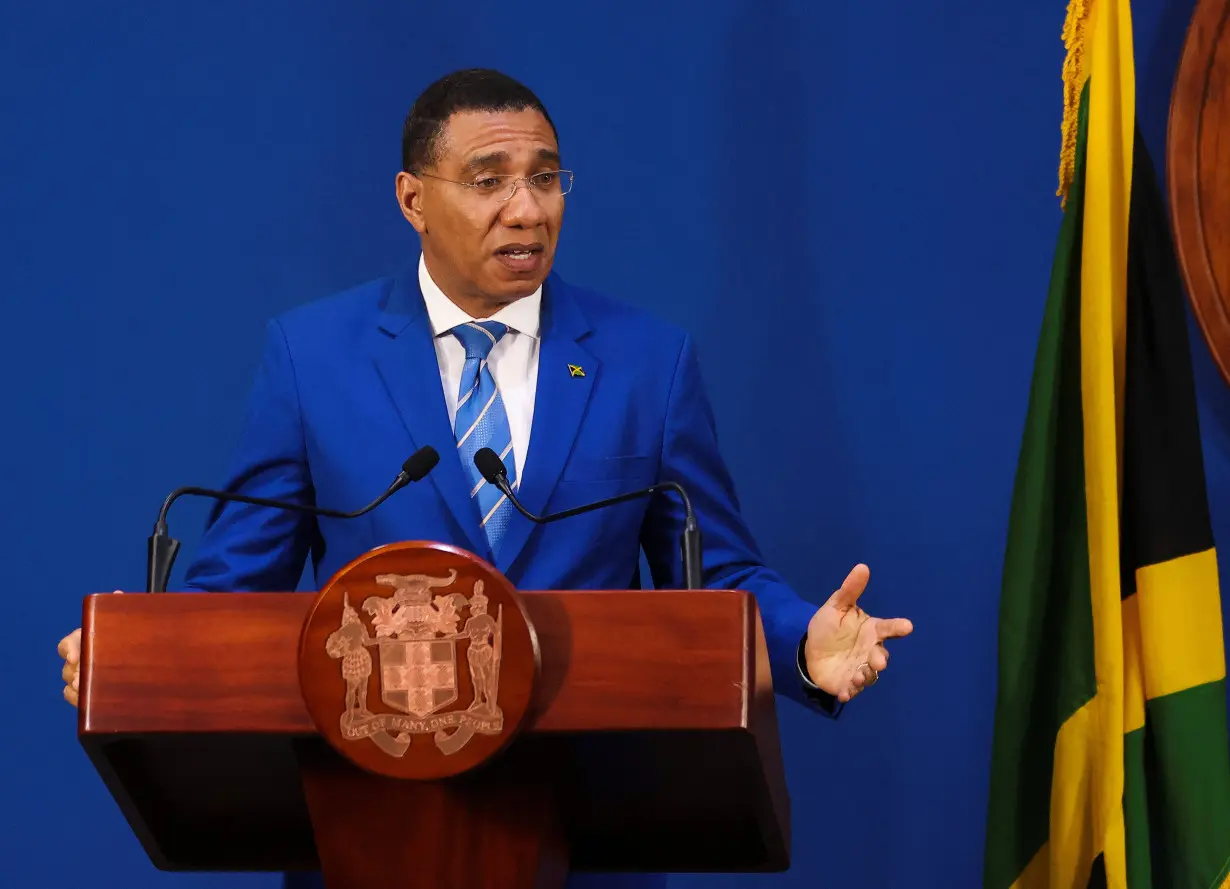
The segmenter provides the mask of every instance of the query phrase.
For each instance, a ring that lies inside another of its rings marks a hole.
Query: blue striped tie
[[[464,345],[466,357],[458,393],[458,405],[454,425],[460,459],[472,482],[471,496],[477,503],[482,526],[493,552],[498,554],[499,543],[510,519],[513,508],[504,495],[495,487],[486,483],[474,463],[474,454],[488,446],[505,462],[510,486],[516,487],[516,473],[510,429],[503,401],[488,365],[487,358],[491,350],[507,331],[507,325],[492,321],[465,323],[449,331]]]

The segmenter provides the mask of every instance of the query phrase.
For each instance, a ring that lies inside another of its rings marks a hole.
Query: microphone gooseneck
[[[685,521],[680,546],[685,588],[700,589],[703,585],[702,543],[698,524],[690,499],[682,486],[674,482],[663,482],[649,487],[544,516],[536,516],[524,507],[513,492],[508,481],[506,465],[491,448],[482,448],[474,455],[474,463],[486,481],[500,490],[519,513],[536,524],[545,524],[668,490],[676,492],[681,498],[685,511]]]
[[[161,508],[152,534],[148,539],[146,586],[148,592],[165,592],[172,566],[180,548],[180,542],[168,535],[167,516],[175,500],[185,496],[201,496],[224,502],[235,502],[300,512],[320,516],[343,519],[357,518],[373,510],[402,488],[427,476],[439,462],[439,455],[434,448],[427,446],[417,451],[403,463],[401,470],[389,487],[373,501],[358,510],[346,512],[303,504],[251,496],[194,486],[181,487],[168,495]]]

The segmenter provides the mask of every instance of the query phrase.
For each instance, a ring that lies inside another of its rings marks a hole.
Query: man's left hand
[[[853,569],[839,588],[810,620],[804,652],[807,669],[813,683],[844,703],[878,680],[880,672],[887,668],[889,655],[884,643],[889,638],[908,636],[913,630],[912,622],[904,618],[886,619],[871,617],[856,604],[869,580],[869,568],[860,563]]]

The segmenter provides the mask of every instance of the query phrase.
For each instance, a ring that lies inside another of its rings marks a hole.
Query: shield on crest
[[[454,638],[408,641],[383,641],[379,642],[381,673],[381,698],[388,706],[420,718],[427,716],[455,702],[458,697],[456,674],[456,643]]]

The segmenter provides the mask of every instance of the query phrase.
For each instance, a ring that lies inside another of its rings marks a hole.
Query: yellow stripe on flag
[[[1146,716],[1144,682],[1142,672],[1142,650],[1140,618],[1140,601],[1138,595],[1134,594],[1123,600],[1122,606],[1123,642],[1124,650],[1124,734],[1143,728]]]
[[[1105,735],[1101,726],[1105,704],[1099,676],[1099,693],[1064,722],[1056,737],[1054,767],[1051,789],[1048,878],[1040,887],[1070,887],[1083,889],[1088,880],[1093,860],[1103,847],[1101,825],[1104,821],[1098,817],[1102,789],[1098,786],[1100,745]],[[1122,730],[1117,727],[1116,733],[1122,740]]]
[[[1139,599],[1140,638],[1143,652],[1143,683],[1146,696],[1151,699],[1222,679],[1226,674],[1218,569],[1215,550],[1210,549],[1139,569],[1136,573],[1138,593],[1131,599]]]
[[[1099,0],[1090,11],[1088,39],[1089,102],[1081,279],[1081,363],[1087,515],[1097,691],[1089,713],[1087,771],[1069,779],[1090,781],[1093,850],[1084,843],[1064,842],[1065,854],[1081,858],[1073,865],[1085,867],[1085,856],[1103,852],[1108,889],[1126,889],[1126,853],[1122,801],[1124,786],[1124,645],[1120,568],[1120,504],[1128,227],[1134,124],[1134,74],[1130,9],[1127,0]],[[1052,856],[1060,855],[1056,840],[1065,825],[1051,821]]]
[[[1064,722],[1057,735],[1054,751],[1054,768],[1051,785],[1048,841],[1037,851],[1013,883],[1010,889],[1085,889],[1090,875],[1092,863],[1100,848],[1092,829],[1093,823],[1090,814],[1095,798],[1091,777],[1094,773],[1092,758],[1096,755],[1096,748],[1090,741],[1099,737],[1093,727],[1098,717],[1099,701],[1095,698],[1089,701]]]

